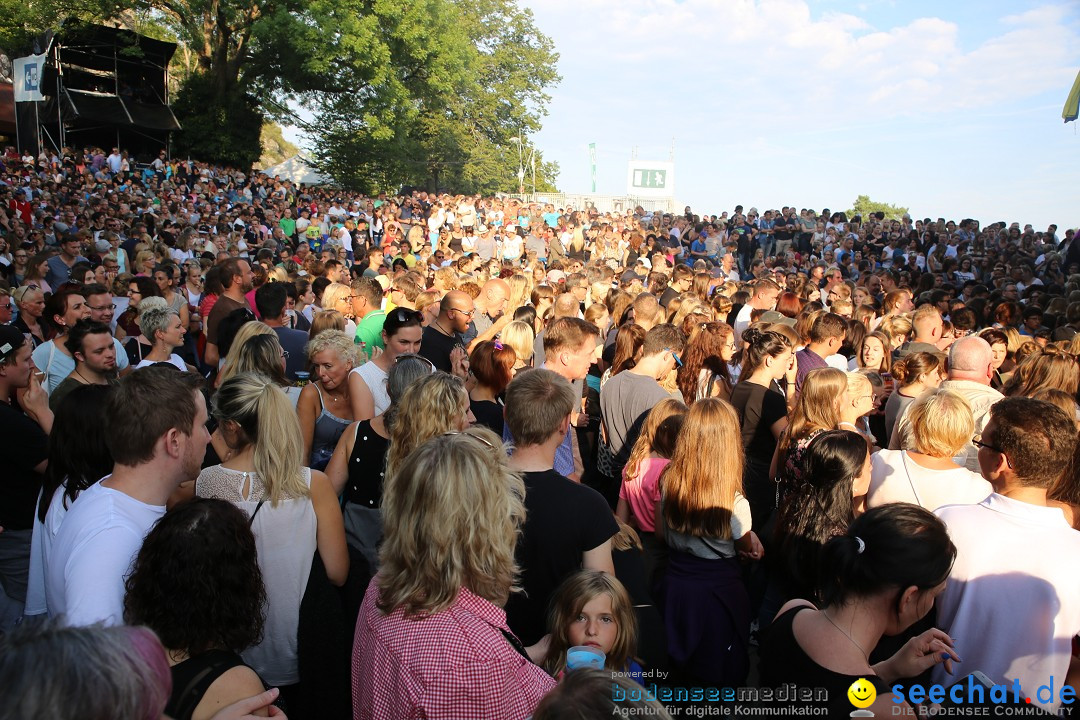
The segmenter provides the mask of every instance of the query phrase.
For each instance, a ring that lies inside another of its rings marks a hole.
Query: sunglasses
[[[396,361],[400,361],[404,359],[414,359],[423,362],[428,365],[432,373],[436,372],[437,369],[429,359],[417,353],[404,353],[396,356]]]
[[[496,452],[499,450],[493,444],[481,436],[473,434],[467,431],[451,431],[449,432],[443,433],[443,437],[460,435],[468,437],[480,442],[491,450]]]
[[[664,351],[670,352],[675,362],[677,367],[679,368],[683,367],[683,362],[679,356],[676,352],[669,348],[664,348]]]

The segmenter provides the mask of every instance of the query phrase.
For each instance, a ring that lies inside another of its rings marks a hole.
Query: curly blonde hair
[[[518,570],[515,558],[516,540],[525,517],[523,480],[508,467],[506,452],[499,437],[484,427],[473,427],[463,432],[439,433],[419,445],[401,464],[398,473],[387,474],[382,503],[385,533],[380,550],[380,571],[376,580],[379,592],[378,606],[385,614],[401,608],[406,616],[426,616],[450,607],[463,587],[496,605],[503,606],[516,585]]]
[[[390,482],[396,471],[412,451],[427,440],[438,435],[459,429],[459,424],[468,411],[469,398],[462,380],[445,372],[435,372],[413,384],[400,399],[392,424],[389,428],[390,441],[386,459],[385,481]]]

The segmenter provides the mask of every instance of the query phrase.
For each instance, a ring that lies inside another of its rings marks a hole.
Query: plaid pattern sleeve
[[[367,592],[357,624],[352,666],[354,720],[498,718],[528,719],[542,697],[554,686],[554,679],[518,653],[500,632],[509,631],[503,610],[463,588],[452,607],[423,619],[406,618],[400,609],[385,616],[375,605],[378,592],[374,579]]]

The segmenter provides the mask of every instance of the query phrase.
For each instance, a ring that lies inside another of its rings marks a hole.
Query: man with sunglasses
[[[981,472],[995,492],[977,505],[948,505],[935,511],[947,526],[958,553],[944,590],[937,598],[937,625],[956,639],[961,662],[953,664],[953,679],[979,669],[995,683],[1018,683],[1023,696],[1052,714],[1058,709],[1072,654],[1072,638],[1080,632],[1080,568],[1068,560],[1080,555],[1080,537],[1063,514],[1061,505],[1046,498],[1074,454],[1077,437],[1074,419],[1048,402],[1010,396],[992,406],[988,423],[973,439]],[[947,684],[953,681],[938,667],[933,669],[933,682]]]

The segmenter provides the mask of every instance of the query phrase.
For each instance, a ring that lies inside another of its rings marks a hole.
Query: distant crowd
[[[871,712],[926,712],[918,697],[892,694],[897,683],[950,684],[974,673],[1010,687],[1016,704],[1053,714],[1073,701],[1037,688],[1079,678],[1080,572],[1064,560],[1080,541],[1080,247],[1074,232],[999,221],[893,218],[803,208],[609,212],[515,199],[417,191],[369,196],[185,160],[90,147],[25,156],[9,148],[0,160],[0,447],[8,469],[0,488],[0,705],[14,717],[217,718],[605,717],[636,702],[660,718],[673,703],[716,704],[711,696],[677,699],[675,687],[825,687],[828,717],[850,714],[849,686],[862,677],[877,693]],[[671,688],[671,699],[628,700],[643,684]]]

